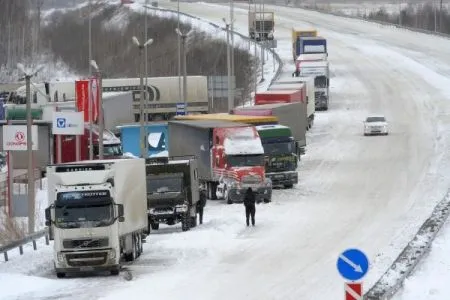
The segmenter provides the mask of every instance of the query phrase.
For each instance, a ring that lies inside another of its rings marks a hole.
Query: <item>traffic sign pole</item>
[[[350,283],[346,282],[344,286],[345,294],[345,300],[360,300],[362,299],[363,291],[362,283],[361,282],[357,283],[354,282]]]

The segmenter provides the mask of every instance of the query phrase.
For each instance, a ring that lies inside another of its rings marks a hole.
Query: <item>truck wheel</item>
[[[195,216],[196,217],[191,217],[191,226],[189,227],[193,228],[197,226],[197,217]]]
[[[64,278],[66,275],[66,273],[61,272],[57,272],[56,274],[57,278]]]
[[[152,222],[151,225],[151,229],[154,230],[158,230],[159,228],[159,223],[156,223]]]
[[[182,231],[184,232],[189,230],[190,228],[190,217],[188,212],[184,214],[182,220]]]
[[[115,269],[114,269],[110,271],[110,274],[114,276],[120,275],[119,274],[119,268]]]
[[[293,188],[293,184],[285,184],[284,187],[286,189],[288,189]]]

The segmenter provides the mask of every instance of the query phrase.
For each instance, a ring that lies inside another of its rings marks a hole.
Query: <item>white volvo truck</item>
[[[108,271],[113,275],[119,274],[121,257],[128,261],[133,261],[142,254],[144,238],[148,231],[145,159],[114,159],[108,160],[86,161],[48,166],[47,170],[49,207],[45,210],[46,224],[49,228],[50,238],[54,240],[54,265],[57,277],[61,278],[70,273]]]

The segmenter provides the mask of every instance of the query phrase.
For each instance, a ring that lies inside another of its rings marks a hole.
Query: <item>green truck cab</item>
[[[292,188],[294,184],[298,184],[298,174],[296,170],[297,169],[298,157],[296,153],[296,145],[290,128],[282,125],[261,125],[256,127],[258,132],[264,149],[265,161],[265,167],[266,177],[272,180],[272,186],[282,186],[286,188]]]

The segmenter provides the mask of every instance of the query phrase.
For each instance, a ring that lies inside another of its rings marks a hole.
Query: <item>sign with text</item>
[[[27,151],[27,125],[3,125],[3,151]],[[38,129],[37,125],[32,125],[31,129],[32,133],[32,150],[38,150]]]
[[[92,104],[91,110],[92,108],[92,122],[96,123],[98,118],[99,104],[99,100],[100,92],[98,84],[98,78],[91,78],[84,80],[79,80],[75,82],[76,100],[76,105],[79,112],[83,112],[84,116],[84,121],[89,123],[89,100]]]
[[[52,125],[52,131],[54,135],[83,135],[85,131],[84,125],[83,112],[72,112],[66,111],[64,112],[54,112],[53,116]]]

